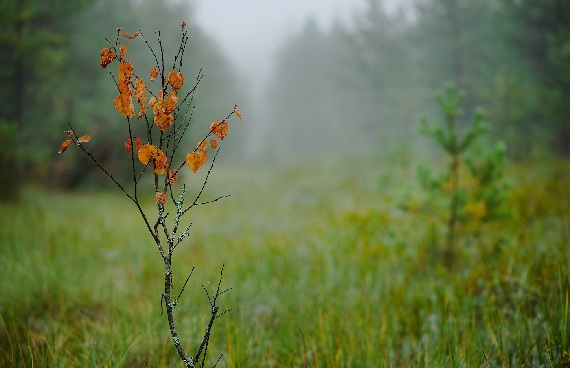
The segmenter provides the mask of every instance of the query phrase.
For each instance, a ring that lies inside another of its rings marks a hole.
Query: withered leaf
[[[174,185],[177,179],[177,173],[171,170],[168,173],[168,178],[171,185]]]
[[[136,31],[138,32],[135,32],[132,36],[127,33],[123,32],[122,35],[124,37],[128,39],[132,39],[136,38],[139,34],[140,32]]]
[[[173,90],[177,91],[182,87],[184,82],[184,78],[181,72],[170,71],[168,74],[168,80]]]
[[[156,155],[154,159],[155,167],[153,172],[158,175],[162,175],[168,171],[169,164],[168,166],[168,160],[166,156],[163,152],[162,150],[158,149]]]
[[[207,153],[203,151],[194,151],[196,152],[191,152],[187,154],[186,158],[186,162],[189,167],[191,168],[194,173],[196,173],[199,168],[204,165],[207,160]]]
[[[129,118],[132,118],[135,114],[134,107],[132,99],[132,96],[128,95],[121,94],[114,99],[114,103],[115,107],[117,110],[119,112],[123,115]]]
[[[66,150],[71,143],[73,141],[69,140],[67,140],[62,143],[58,152],[59,153],[61,154],[62,153]]]
[[[154,68],[152,68],[149,74],[150,80],[152,81],[156,80],[158,76],[158,73],[155,66]]]
[[[80,143],[85,143],[90,141],[91,140],[91,136],[89,135],[84,135],[82,136],[78,139],[79,144]]]
[[[151,160],[155,157],[158,151],[157,147],[151,144],[145,144],[139,149],[138,154],[137,156],[139,160],[143,165],[147,166]]]
[[[224,121],[221,122],[221,123],[217,120],[211,124],[210,128],[211,132],[215,135],[221,140],[223,140],[227,134],[228,130],[228,124]]]
[[[167,197],[165,192],[156,192],[156,203],[160,205],[164,205],[167,201]]]
[[[105,48],[101,50],[100,57],[100,65],[104,68],[106,68],[110,63],[116,59],[116,56],[114,52],[109,48]]]

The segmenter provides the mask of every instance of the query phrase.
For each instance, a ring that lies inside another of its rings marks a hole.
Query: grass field
[[[193,223],[191,235],[174,256],[175,296],[191,268],[196,267],[177,312],[181,340],[193,352],[209,317],[202,284],[213,289],[225,264],[223,286],[233,288],[222,296],[221,307],[232,310],[216,321],[207,366],[212,366],[221,354],[220,367],[570,367],[569,284],[570,258],[570,166],[569,162],[514,164],[510,169],[512,218],[460,233],[462,242],[458,266],[451,272],[443,267],[438,256],[443,237],[443,215],[423,210],[408,212],[398,210],[398,203],[408,190],[421,195],[412,169],[398,169],[381,163],[360,161],[271,168],[216,166],[205,199],[221,194],[231,194],[231,198],[192,210],[189,218]],[[0,367],[177,367],[182,366],[169,337],[166,315],[161,315],[160,297],[164,283],[162,260],[133,204],[119,194],[96,193],[86,194],[52,193],[29,188],[18,203],[0,204]],[[192,194],[200,183],[189,183]]]

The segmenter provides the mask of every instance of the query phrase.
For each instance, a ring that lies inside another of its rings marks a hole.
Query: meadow
[[[422,207],[404,211],[398,204],[407,192],[422,196],[412,165],[388,164],[388,160],[348,160],[272,167],[221,163],[215,167],[204,199],[231,193],[229,198],[193,209],[189,219],[193,224],[189,238],[177,248],[174,263],[176,295],[192,266],[196,268],[177,309],[180,339],[191,350],[199,343],[209,315],[204,289],[215,288],[224,264],[223,287],[232,288],[221,297],[221,308],[232,309],[216,321],[206,364],[212,367],[221,354],[220,367],[570,367],[569,285],[570,257],[570,162],[513,163],[509,167],[511,217],[488,224],[461,229],[458,265],[450,271],[440,261],[444,215]],[[171,342],[165,315],[161,315],[161,295],[164,284],[163,263],[134,205],[117,192],[65,193],[26,188],[18,202],[0,205],[0,367],[180,367],[180,360]],[[199,183],[189,182],[190,193],[199,190]],[[149,194],[148,210],[152,211],[154,197]]]

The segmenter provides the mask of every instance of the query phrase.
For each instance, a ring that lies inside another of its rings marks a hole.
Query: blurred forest
[[[327,30],[320,29],[312,20],[285,42],[275,59],[275,72],[268,88],[265,119],[271,122],[271,147],[280,150],[276,155],[299,156],[320,152],[330,156],[332,150],[368,154],[400,147],[415,147],[420,114],[434,114],[433,92],[451,82],[468,93],[464,116],[467,120],[477,106],[486,110],[486,119],[491,126],[493,139],[501,139],[507,144],[509,157],[522,159],[552,156],[570,157],[570,2],[563,0],[523,1],[515,0],[411,0],[396,11],[388,10],[383,0],[365,0],[349,25],[339,23]]]
[[[56,152],[68,123],[72,123],[76,131],[92,135],[98,143],[90,147],[99,161],[120,178],[129,162],[116,158],[124,156],[124,142],[128,137],[124,119],[115,109],[112,102],[117,91],[109,73],[117,70],[103,70],[99,64],[99,55],[102,48],[107,47],[106,38],[114,43],[118,27],[131,34],[140,29],[155,50],[159,50],[155,32],[160,31],[166,57],[172,57],[178,49],[181,35],[180,26],[183,21],[187,21],[190,38],[184,59],[188,84],[192,87],[195,77],[203,66],[203,77],[195,103],[200,106],[193,115],[195,129],[202,134],[212,121],[226,115],[232,108],[237,97],[235,74],[219,47],[192,22],[192,9],[188,4],[157,0],[118,1],[112,0],[20,0],[0,0],[0,48],[4,56],[0,62],[0,94],[2,101],[0,116],[0,151],[2,194],[6,197],[12,196],[22,182],[33,182],[72,189],[109,185],[108,181],[79,155],[67,155],[58,157]],[[146,71],[152,68],[153,56],[140,38],[129,44],[129,59]]]
[[[127,162],[114,159],[124,148],[116,143],[116,135],[126,135],[121,117],[111,103],[116,92],[111,77],[98,66],[99,51],[106,46],[104,38],[114,40],[117,26],[130,33],[142,29],[147,39],[156,45],[155,31],[160,29],[168,56],[179,43],[181,21],[187,21],[190,27],[186,66],[194,76],[203,65],[205,77],[200,89],[194,121],[201,129],[227,112],[235,102],[245,102],[250,108],[240,108],[247,117],[248,109],[256,112],[249,129],[256,129],[255,137],[264,143],[257,153],[266,160],[277,159],[298,160],[309,155],[334,156],[349,154],[380,154],[399,147],[415,147],[420,115],[435,113],[432,93],[449,81],[468,92],[465,119],[475,107],[484,107],[493,139],[503,139],[513,160],[554,156],[569,158],[570,151],[570,2],[563,0],[413,0],[404,8],[389,12],[382,0],[363,0],[349,24],[339,22],[325,30],[312,20],[288,36],[274,58],[273,73],[267,81],[262,100],[246,102],[249,93],[247,83],[238,83],[239,77],[221,48],[192,22],[191,2],[171,2],[167,0],[134,0],[117,2],[113,0],[0,0],[0,48],[3,56],[0,62],[0,179],[2,196],[10,197],[21,183],[28,182],[70,188],[100,185],[105,179],[78,155],[55,156],[68,122],[72,122],[78,132],[96,136],[95,154],[104,165],[117,174]],[[140,42],[129,50],[130,57],[150,63],[149,50]],[[232,142],[236,154],[250,143],[245,132]]]

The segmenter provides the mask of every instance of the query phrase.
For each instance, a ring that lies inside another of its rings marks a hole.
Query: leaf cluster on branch
[[[161,304],[166,306],[168,324],[175,348],[186,367],[193,367],[199,364],[204,365],[212,328],[215,320],[226,312],[221,312],[217,303],[218,297],[226,291],[221,289],[223,266],[217,289],[212,295],[204,288],[211,308],[210,319],[195,355],[187,355],[180,341],[174,318],[174,311],[190,277],[189,275],[178,296],[174,298],[170,295],[174,285],[172,267],[173,254],[177,246],[188,236],[192,223],[182,226],[183,215],[196,206],[215,202],[229,196],[222,196],[206,201],[201,200],[220,148],[218,140],[224,140],[228,133],[228,121],[234,115],[241,120],[242,116],[235,103],[232,110],[224,119],[214,121],[207,132],[183,158],[175,156],[184,144],[183,138],[189,127],[194,109],[194,95],[202,79],[201,69],[196,78],[194,85],[186,92],[181,92],[186,80],[182,71],[184,53],[188,40],[185,22],[181,24],[182,35],[178,51],[170,68],[165,67],[164,52],[160,32],[155,33],[160,48],[157,54],[140,30],[131,35],[119,28],[114,43],[107,40],[108,46],[100,51],[100,64],[103,69],[117,62],[117,74],[111,73],[119,94],[114,98],[114,106],[127,122],[125,129],[128,134],[124,143],[125,151],[130,155],[133,190],[129,190],[110,173],[84,145],[92,140],[89,135],[77,136],[71,124],[65,132],[68,138],[60,147],[59,153],[63,153],[73,143],[95,163],[135,205],[156,245],[164,263],[165,269],[164,291],[161,296]],[[199,191],[189,205],[185,204],[187,191],[183,184],[179,194],[176,198],[172,190],[185,163],[195,173],[208,162],[208,149],[214,150],[210,166]],[[155,65],[148,73],[148,84],[143,80],[143,76],[127,58],[127,46],[119,40],[133,40],[139,37],[144,42],[154,57]],[[152,169],[157,215],[154,226],[141,205],[139,187],[141,180]],[[165,209],[169,197],[173,201],[175,214],[173,222],[169,227],[167,219],[170,213]],[[137,103],[138,113],[134,110]]]

